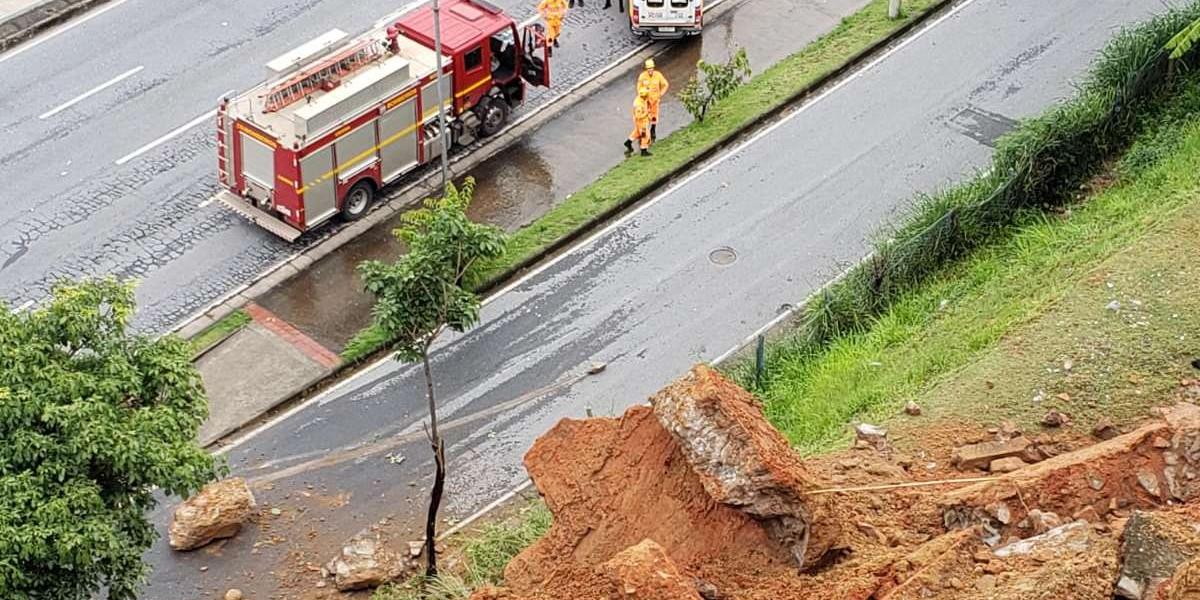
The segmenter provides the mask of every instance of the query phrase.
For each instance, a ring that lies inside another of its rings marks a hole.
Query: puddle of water
[[[638,64],[616,81],[528,135],[503,152],[477,167],[471,174],[478,184],[469,216],[476,221],[491,223],[511,232],[527,224],[625,159],[623,143],[632,126],[631,107],[635,92],[635,80],[642,67]],[[677,97],[693,73],[697,60],[724,61],[739,44],[747,50],[755,74],[796,51],[814,37],[813,32],[829,30],[838,18],[813,15],[812,5],[800,0],[751,0],[724,17],[708,25],[703,36],[676,43],[654,59],[673,87],[663,102],[658,133],[661,137],[689,123],[691,118]],[[370,323],[371,298],[363,289],[355,267],[366,259],[395,260],[401,250],[390,232],[400,224],[398,215],[366,232],[259,300],[261,304],[335,352],[340,351],[353,334]],[[868,0],[829,0],[827,9],[830,14],[847,14]]]

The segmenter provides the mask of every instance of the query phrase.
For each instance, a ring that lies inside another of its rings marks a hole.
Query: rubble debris
[[[1023,453],[1030,443],[1027,438],[1020,436],[1003,441],[989,441],[963,446],[955,450],[952,461],[955,466],[962,470],[966,470],[985,467],[995,460],[1019,455]]]
[[[1120,435],[1119,431],[1108,418],[1103,418],[1093,427],[1092,434],[1095,438],[1102,440],[1109,440]]]
[[[651,404],[660,424],[671,433],[710,498],[760,520],[772,539],[790,550],[798,567],[804,566],[815,515],[823,501],[804,496],[806,491],[817,487],[802,461],[779,432],[767,422],[753,396],[730,383],[709,367],[702,365],[652,397]],[[819,541],[814,556],[819,557],[829,546],[829,537]]]
[[[628,600],[700,600],[699,592],[694,585],[680,573],[676,565],[667,555],[663,548],[652,540],[647,539],[622,551],[600,566],[617,591],[617,598]]]
[[[860,423],[855,427],[856,437],[856,447],[862,448],[873,449],[882,453],[890,450],[890,445],[887,439],[888,432],[887,429],[867,423]]]
[[[922,408],[916,403],[912,401],[908,401],[904,409],[905,414],[912,416],[920,416],[922,412]]]
[[[255,499],[244,479],[235,477],[211,483],[176,508],[168,532],[169,545],[173,550],[186,551],[201,547],[217,539],[235,536],[256,507]]]
[[[224,600],[243,600],[244,596],[243,592],[239,589],[234,588],[226,591],[224,595]]]
[[[1195,557],[1200,557],[1200,533],[1194,524],[1200,517],[1200,505],[1187,505],[1172,510],[1158,511],[1134,511],[1127,521],[1121,534],[1122,544],[1121,549],[1122,555],[1120,577],[1135,582],[1144,590],[1146,598],[1155,598],[1158,584],[1170,577],[1182,563]]]
[[[398,556],[382,547],[378,533],[367,529],[356,534],[342,547],[338,555],[331,559],[324,568],[333,577],[335,586],[340,591],[349,591],[377,587],[385,583],[399,579],[405,570],[405,564]]]
[[[1127,600],[1142,600],[1144,591],[1141,584],[1127,577],[1121,577],[1118,581],[1114,589],[1114,598],[1119,598]]]
[[[1068,423],[1067,419],[1063,414],[1056,410],[1049,410],[1041,420],[1041,426],[1052,428],[1057,428],[1062,427]]]

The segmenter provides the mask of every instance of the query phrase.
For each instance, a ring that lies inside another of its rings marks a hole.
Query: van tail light
[[[702,26],[703,22],[703,10],[701,5],[697,5],[695,9],[694,20],[697,26]]]
[[[635,26],[640,24],[640,12],[637,6],[631,6],[631,18],[632,22]]]

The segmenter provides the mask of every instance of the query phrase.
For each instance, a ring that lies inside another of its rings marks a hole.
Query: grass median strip
[[[251,322],[251,318],[244,310],[236,310],[215,322],[188,340],[193,349],[193,354],[198,356],[243,328]]]
[[[484,266],[475,284],[484,287],[502,278],[566,237],[587,226],[596,218],[645,194],[658,182],[683,168],[691,161],[725,142],[764,115],[786,103],[798,93],[817,82],[869,47],[909,24],[925,12],[939,4],[939,0],[912,0],[905,4],[905,12],[899,20],[887,19],[887,0],[876,0],[844,20],[831,31],[798,52],[780,61],[753,78],[711,111],[703,122],[694,122],[656,142],[652,159],[626,160],[509,237],[505,256]],[[385,336],[368,327],[348,343],[341,356],[347,363],[356,362],[383,348],[387,342]]]

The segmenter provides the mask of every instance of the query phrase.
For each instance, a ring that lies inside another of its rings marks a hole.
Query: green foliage
[[[127,332],[135,304],[132,286],[109,280],[57,285],[47,306],[28,313],[14,313],[0,306],[0,597],[13,600],[86,600],[107,586],[109,599],[132,599],[146,570],[140,558],[156,535],[144,515],[154,504],[153,488],[181,497],[195,491],[215,476],[214,460],[195,444],[195,436],[208,411],[200,377],[192,364],[189,344],[171,336],[155,339]]]
[[[538,502],[522,509],[521,514],[514,522],[488,523],[476,536],[469,540],[465,547],[468,564],[467,580],[474,588],[489,584],[502,584],[504,569],[516,555],[545,535],[552,523],[552,516],[545,504]]]
[[[214,346],[243,328],[251,322],[251,317],[243,310],[236,310],[210,325],[189,340],[194,352],[198,354]]]
[[[1193,21],[1181,30],[1166,43],[1164,47],[1170,51],[1170,58],[1174,60],[1178,60],[1188,53],[1196,42],[1200,39],[1200,18]]]
[[[728,97],[752,75],[748,57],[744,48],[739,47],[724,64],[715,64],[700,60],[697,64],[697,72],[688,82],[680,94],[680,98],[686,108],[696,120],[703,121],[709,109]]]
[[[395,235],[408,249],[393,265],[377,261],[364,261],[359,267],[366,289],[377,298],[373,308],[374,326],[383,337],[389,341],[398,359],[409,362],[421,360],[436,336],[446,327],[463,332],[479,320],[480,301],[475,294],[464,288],[464,282],[481,260],[496,259],[504,254],[504,235],[497,227],[473,222],[465,215],[474,191],[474,179],[468,178],[459,190],[449,183],[443,198],[426,200],[423,208],[405,215],[404,225],[395,231]]]

